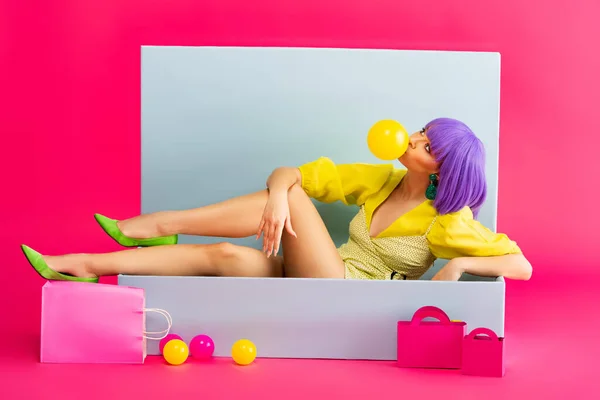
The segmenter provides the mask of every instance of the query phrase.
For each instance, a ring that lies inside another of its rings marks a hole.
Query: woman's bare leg
[[[139,275],[186,276],[225,276],[248,277],[282,277],[282,257],[268,257],[258,250],[229,243],[218,243],[216,244],[183,244],[131,249],[109,253],[91,254],[71,254],[60,256],[44,256],[49,267],[59,272],[81,277],[107,276],[120,274]]]
[[[265,254],[255,249],[224,243],[216,247],[212,245],[182,245],[150,247],[100,255],[71,255],[46,259],[50,266],[61,272],[81,274],[76,265],[85,265],[87,269],[83,272],[95,275],[132,274],[163,275],[214,275],[237,276],[281,276],[281,257],[267,258]],[[248,195],[239,197],[216,204],[189,210],[162,212],[144,215],[123,221],[123,233],[129,236],[143,238],[134,234],[150,237],[153,229],[160,236],[177,233],[229,237],[244,237],[256,234],[268,197],[268,192],[264,190]],[[299,185],[293,185],[288,192],[291,220],[297,238],[284,231],[282,239],[284,263],[284,276],[289,277],[344,278],[344,265],[322,219],[310,199]]]
[[[282,242],[284,265],[284,273],[286,277],[323,278],[336,278],[343,279],[345,275],[345,266],[330,235],[323,221],[311,200],[299,185],[295,185],[290,188],[288,194],[292,226],[298,237],[291,236],[286,230],[283,231]]]
[[[256,235],[269,195],[267,189],[254,193],[230,199],[219,203],[198,208],[178,211],[166,211],[142,215],[119,222],[119,227],[124,235],[134,238],[145,238],[178,234],[225,237],[234,238]],[[297,238],[290,235],[284,230],[282,240],[284,260],[284,275],[290,277],[343,278],[345,269],[342,261],[321,217],[310,199],[299,185],[295,184],[288,190],[291,222]],[[161,268],[168,268],[176,263],[171,262]],[[166,269],[166,274],[175,274],[172,270]]]
[[[132,238],[141,239],[179,234],[217,237],[238,238],[251,236],[256,234],[268,199],[268,190],[262,190],[251,194],[233,198],[214,204],[192,209],[171,211],[162,211],[138,216],[118,222],[118,227],[124,235]]]

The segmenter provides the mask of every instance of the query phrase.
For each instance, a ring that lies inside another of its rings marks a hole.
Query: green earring
[[[437,192],[437,187],[438,183],[437,176],[436,174],[432,174],[428,177],[430,178],[430,183],[426,190],[426,198],[430,200],[434,200],[436,198]]]

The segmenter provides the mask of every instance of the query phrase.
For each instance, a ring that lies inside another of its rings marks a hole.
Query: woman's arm
[[[454,258],[435,275],[431,280],[458,280],[463,273],[467,273],[479,276],[489,276],[494,277],[501,276],[509,279],[520,280],[530,280],[532,273],[532,267],[529,261],[521,254],[507,254],[509,255],[482,257],[462,257]]]
[[[296,237],[296,234],[292,226],[288,201],[288,191],[295,183],[301,183],[302,177],[299,169],[291,167],[279,167],[273,171],[267,180],[266,184],[268,189],[269,197],[264,209],[263,216],[259,225],[256,238],[258,239],[263,234],[263,250],[269,258],[271,254],[277,254],[284,227],[290,235]]]
[[[506,234],[496,233],[475,220],[470,209],[466,207],[458,212],[441,215],[431,230],[428,238],[432,252],[437,258],[450,260],[448,264],[437,273],[433,279],[438,280],[458,280],[462,274],[466,272],[473,275],[494,277],[501,276],[511,279],[520,280],[529,280],[532,274],[532,267],[515,241],[511,240]]]
[[[266,184],[270,194],[281,195],[287,195],[287,191],[296,183],[301,184],[301,174],[299,169],[294,167],[280,167],[275,169],[268,178]]]

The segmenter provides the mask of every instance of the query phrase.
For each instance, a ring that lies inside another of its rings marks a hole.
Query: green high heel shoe
[[[164,245],[177,244],[178,240],[178,236],[174,235],[159,237],[144,239],[136,239],[125,236],[120,230],[117,225],[118,220],[111,219],[99,214],[95,214],[94,216],[96,220],[105,232],[119,244],[126,247],[144,247]]]
[[[50,268],[44,260],[41,254],[25,245],[21,245],[21,248],[30,265],[35,269],[40,276],[48,280],[61,280],[81,282],[98,283],[98,277],[89,278],[72,276],[72,275],[60,273]]]

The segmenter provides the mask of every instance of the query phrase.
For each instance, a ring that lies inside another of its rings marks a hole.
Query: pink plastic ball
[[[162,355],[164,347],[170,340],[176,339],[181,340],[183,339],[179,336],[179,335],[171,333],[164,338],[160,340],[159,345],[159,350]]]
[[[212,357],[214,352],[214,342],[209,336],[205,335],[197,335],[191,340],[190,345],[190,353],[194,358],[201,359],[208,359]]]

